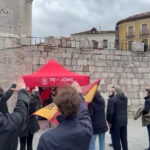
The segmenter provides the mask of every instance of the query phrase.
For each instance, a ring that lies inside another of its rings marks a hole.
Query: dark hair
[[[150,89],[146,89],[148,95],[150,95]]]
[[[4,96],[3,95],[4,90],[0,87],[0,97]]]
[[[53,87],[51,90],[51,96],[53,96],[53,97],[57,95],[57,87]]]
[[[99,89],[98,91],[97,89],[95,95],[99,95],[100,93]]]
[[[54,102],[58,108],[61,114],[67,117],[70,116],[77,115],[81,102],[81,100],[78,93],[77,92],[74,88],[70,87],[65,87],[67,88],[62,88],[58,93],[56,97],[54,98]]]

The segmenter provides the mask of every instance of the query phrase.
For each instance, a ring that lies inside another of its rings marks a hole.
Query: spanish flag
[[[58,123],[56,118],[59,114],[58,110],[55,104],[53,103],[39,110],[32,115],[36,115],[41,116],[47,119],[51,122],[55,124],[59,124]],[[101,79],[98,79],[98,80],[86,86],[82,87],[82,93],[85,99],[86,106],[88,106],[88,105],[92,100],[99,85]]]

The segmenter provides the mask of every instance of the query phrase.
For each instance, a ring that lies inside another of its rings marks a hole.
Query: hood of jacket
[[[124,94],[123,92],[122,94],[117,97],[121,100],[126,100],[127,98]]]
[[[148,100],[149,99],[150,101],[150,95],[148,96],[147,96],[143,99]]]
[[[95,95],[93,99],[93,103],[94,102],[98,104],[102,103],[104,100],[102,96],[101,97],[100,93],[99,93]]]
[[[147,100],[150,104],[150,95],[145,97],[144,98],[146,102]]]

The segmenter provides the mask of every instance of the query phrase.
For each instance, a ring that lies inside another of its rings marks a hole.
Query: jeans
[[[150,123],[147,127],[149,139],[149,149],[147,150],[150,150]]]
[[[26,137],[20,137],[20,150],[26,150],[26,142],[27,144],[27,150],[32,150],[32,145],[33,137],[34,135],[29,132],[28,136]]]
[[[105,133],[99,133],[101,134],[97,134],[93,135],[90,143],[90,147],[89,150],[95,150],[95,143],[97,135],[99,136],[99,150],[105,150]]]

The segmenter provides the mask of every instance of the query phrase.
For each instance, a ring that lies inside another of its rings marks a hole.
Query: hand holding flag
[[[71,86],[75,88],[76,89],[78,93],[82,93],[85,99],[86,106],[88,106],[88,105],[92,100],[94,96],[99,85],[101,79],[98,79],[98,80],[88,85],[81,88],[77,82],[73,82]],[[53,123],[56,124],[58,124],[57,120],[56,119],[56,118],[59,114],[58,110],[56,106],[57,105],[51,104],[39,110],[32,115],[38,115],[43,117],[47,119]]]

